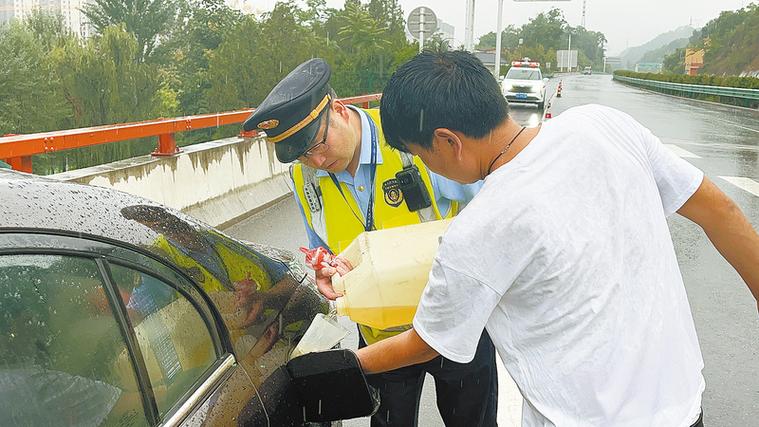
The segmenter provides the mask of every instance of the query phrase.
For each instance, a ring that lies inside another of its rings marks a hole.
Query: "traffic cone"
[[[552,117],[552,113],[550,111],[546,111],[544,117],[544,119],[551,119]]]

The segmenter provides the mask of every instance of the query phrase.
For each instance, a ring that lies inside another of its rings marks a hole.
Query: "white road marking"
[[[741,189],[759,197],[759,183],[749,178],[743,177],[720,176],[718,177],[736,186]]]
[[[672,144],[664,144],[664,146],[676,155],[682,158],[701,158],[701,157],[682,148],[676,145]]]
[[[736,123],[727,120],[716,118],[715,119],[717,120],[745,130],[753,131],[754,132],[759,133],[759,130],[740,125]]]

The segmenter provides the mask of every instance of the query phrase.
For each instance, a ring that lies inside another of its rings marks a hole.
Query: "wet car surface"
[[[317,312],[326,313],[329,306],[287,251],[235,240],[183,214],[127,194],[101,188],[60,182],[9,171],[0,172],[0,398],[0,424],[5,425],[239,425],[302,425],[304,410],[291,387],[286,366],[289,355]]]

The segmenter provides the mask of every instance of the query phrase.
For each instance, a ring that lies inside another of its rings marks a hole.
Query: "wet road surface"
[[[699,227],[676,215],[669,221],[704,357],[706,386],[703,401],[705,426],[755,426],[759,417],[759,315],[751,295],[737,274],[712,246]],[[612,81],[609,75],[573,76],[552,78],[547,92],[552,95],[559,80],[563,80],[563,97],[554,99],[548,110],[555,116],[573,106],[596,103],[613,107],[628,113],[653,131],[669,149],[701,169],[740,206],[755,226],[759,226],[759,112],[665,96],[622,85]],[[306,242],[302,221],[292,197],[281,202],[227,229],[230,235],[295,251]],[[499,369],[499,426],[519,425],[521,406],[517,391],[503,369]],[[420,426],[443,426],[435,405],[434,384],[428,376],[420,408]],[[543,114],[536,107],[512,105],[512,116],[523,125],[536,126],[543,118]],[[345,323],[352,334],[343,344],[355,348],[357,338],[354,327],[346,319]],[[368,420],[353,420],[343,424],[347,426],[369,426]]]

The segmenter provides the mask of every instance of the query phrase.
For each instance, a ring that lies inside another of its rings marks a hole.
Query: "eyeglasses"
[[[325,120],[326,120],[324,135],[322,140],[310,146],[300,157],[307,158],[313,155],[323,153],[328,149],[327,140],[328,133],[329,127],[329,119],[331,108],[328,104]]]

